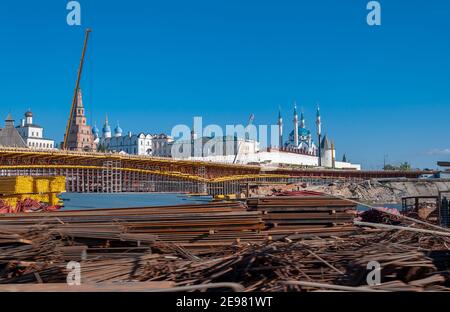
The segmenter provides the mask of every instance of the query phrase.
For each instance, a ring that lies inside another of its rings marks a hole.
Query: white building
[[[314,168],[319,167],[319,158],[314,155],[303,154],[296,152],[291,152],[283,150],[273,149],[269,149],[265,150],[262,150],[256,153],[236,156],[237,155],[208,155],[200,157],[184,157],[184,159],[193,160],[197,160],[230,164],[243,164],[260,165],[269,168],[275,168],[289,166],[298,166],[308,168]],[[362,170],[360,164],[355,164],[345,161],[338,161],[330,157],[335,153],[330,150],[326,152],[326,156],[322,158],[322,167],[332,169]]]
[[[95,140],[98,144],[100,149],[105,151],[130,154],[135,155],[144,155],[162,157],[170,157],[170,145],[173,141],[172,138],[164,134],[155,135],[142,133],[138,134],[131,134],[130,131],[127,135],[123,135],[123,130],[118,124],[112,133],[108,118],[106,118],[102,131],[102,137],[99,136],[99,129],[94,125],[93,132]]]
[[[151,141],[152,139],[152,145],[153,149],[152,154],[153,156],[162,157],[171,157],[171,149],[173,142],[173,138],[165,134],[159,134],[157,135],[153,135]]]
[[[250,155],[258,153],[260,148],[258,142],[254,140],[241,138],[234,136],[208,137],[196,138],[193,136],[191,140],[185,141],[177,141],[172,144],[171,143],[172,157],[178,159],[196,159],[210,161],[216,161],[214,160],[229,162],[238,162],[240,158],[244,158]]]
[[[25,119],[22,119],[20,126],[17,126],[16,128],[28,147],[32,149],[54,149],[55,145],[54,140],[44,138],[44,129],[38,125],[33,123],[33,114],[30,110],[25,113]]]

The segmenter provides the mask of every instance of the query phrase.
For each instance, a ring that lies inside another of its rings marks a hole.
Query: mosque
[[[330,140],[326,135],[322,136],[322,121],[319,107],[317,107],[316,116],[316,132],[318,145],[315,143],[312,132],[306,127],[306,123],[303,111],[302,111],[299,120],[296,103],[294,103],[293,126],[293,130],[289,133],[288,140],[284,143],[283,134],[283,119],[280,111],[278,118],[278,128],[279,138],[278,147],[268,149],[268,153],[263,158],[270,162],[277,162],[280,164],[294,164],[307,166],[331,168],[336,169],[351,169],[360,170],[361,166],[347,162],[346,156],[344,154],[342,161],[337,161],[334,141]]]
[[[283,133],[284,127],[283,119],[280,110],[278,116],[278,142],[272,142],[271,146],[266,148],[260,148],[258,141],[245,140],[245,143],[237,143],[240,145],[250,146],[245,153],[241,153],[240,147],[234,149],[232,153],[227,153],[224,148],[223,156],[212,153],[209,154],[204,151],[203,156],[198,156],[186,155],[184,159],[198,160],[215,162],[245,164],[257,164],[270,167],[289,166],[293,165],[304,167],[319,167],[333,169],[339,169],[360,170],[362,166],[348,162],[344,154],[341,161],[336,160],[336,153],[334,141],[330,140],[328,136],[322,134],[322,124],[320,111],[317,107],[316,118],[316,131],[315,135],[307,128],[303,110],[299,118],[297,110],[297,106],[294,102],[293,128],[285,142]],[[235,140],[244,140],[244,138],[236,139]],[[316,136],[317,141],[313,140]]]
[[[282,134],[283,121],[281,116],[281,112],[279,112],[279,117],[278,122],[280,138],[280,145],[286,149],[305,153],[314,155],[318,154],[318,148],[314,141],[312,137],[311,131],[306,128],[306,123],[303,111],[301,112],[300,123],[299,122],[296,103],[294,105],[294,109],[293,130],[290,132],[288,141],[284,143]],[[318,107],[317,112],[317,125],[321,130],[320,112]]]

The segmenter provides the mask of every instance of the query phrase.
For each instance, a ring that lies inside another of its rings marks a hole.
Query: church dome
[[[33,114],[30,110],[25,113],[25,117],[33,117]]]
[[[92,132],[94,135],[98,135],[99,134],[99,130],[95,124],[93,128],[92,127]]]
[[[118,124],[115,129],[114,132],[115,130],[115,134],[122,134],[123,132],[122,128],[118,125],[120,124]]]

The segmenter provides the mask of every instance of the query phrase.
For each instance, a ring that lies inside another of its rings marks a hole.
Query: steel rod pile
[[[236,283],[242,285],[245,291],[315,291],[322,290],[357,291],[450,291],[450,265],[449,238],[444,236],[440,237],[425,233],[400,232],[359,229],[356,234],[332,238],[301,239],[295,242],[269,242],[257,244],[247,244],[215,248],[199,256],[194,256],[187,250],[175,244],[167,244],[166,248],[157,253],[142,250],[136,254],[123,252],[120,258],[111,257],[107,254],[91,259],[81,259],[82,283],[89,285],[103,283],[172,282],[174,286],[181,287],[214,283]],[[66,261],[59,257],[62,241],[54,238],[52,242],[46,241],[47,234],[27,233],[29,238],[6,237],[1,246],[0,275],[0,284],[35,283],[64,283],[66,279]],[[367,285],[367,263],[377,261],[381,268],[381,279],[379,284]]]
[[[213,204],[187,205],[137,208],[127,209],[110,209],[79,211],[70,211],[47,213],[19,214],[8,214],[0,217],[0,228],[11,233],[23,233],[27,231],[39,229],[46,229],[54,235],[88,246],[90,251],[101,252],[109,251],[105,246],[114,251],[113,247],[120,249],[132,247],[139,247],[156,241],[176,243],[192,247],[204,247],[228,245],[241,241],[263,241],[267,236],[258,232],[264,228],[260,212],[252,212],[246,211],[246,207],[239,203],[214,203]]]
[[[328,220],[324,223],[314,223],[315,214],[331,213],[331,218],[338,211],[343,213],[354,206],[345,201],[332,198],[284,198],[279,200],[271,198],[249,201],[251,212],[241,203],[220,203],[158,207],[0,215],[0,283],[6,291],[16,284],[65,283],[68,274],[67,263],[74,260],[80,262],[82,283],[86,285],[129,285],[138,283],[163,282],[187,290],[205,289],[210,284],[216,285],[215,290],[230,290],[224,286],[233,285],[248,291],[450,291],[450,238],[445,230],[429,229],[426,224],[415,224],[406,219],[398,226],[379,228],[370,223],[359,226],[342,225],[331,227]],[[379,263],[381,270],[380,283],[367,284],[368,263]],[[276,220],[290,220],[295,222],[281,223],[282,227],[271,228],[270,218],[265,231],[263,219],[272,213],[287,215]]]
[[[351,226],[355,213],[356,204],[343,199],[324,196],[312,195],[314,196],[280,196],[260,198],[252,198],[247,200],[247,205],[251,211],[261,211],[263,214],[263,219],[266,225],[266,229],[275,237],[286,234],[300,233],[305,234],[310,233],[323,234],[337,232],[345,232],[354,228]]]

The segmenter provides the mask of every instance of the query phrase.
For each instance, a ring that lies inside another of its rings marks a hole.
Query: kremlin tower
[[[83,107],[82,93],[81,89],[78,89],[76,102],[73,115],[70,124],[68,136],[67,147],[68,150],[81,151],[96,151],[96,144],[94,141],[94,136],[91,128],[87,123],[84,106]]]

